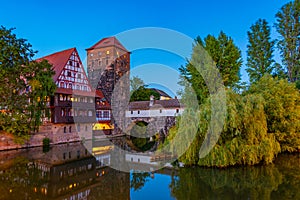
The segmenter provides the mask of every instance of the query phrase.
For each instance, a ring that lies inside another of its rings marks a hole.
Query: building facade
[[[51,112],[51,118],[50,123],[54,124],[54,129],[52,126],[51,131],[55,133],[81,133],[80,136],[86,138],[91,138],[93,129],[96,124],[103,124],[99,127],[110,127],[111,117],[111,113],[110,106],[108,102],[101,91],[93,89],[90,84],[84,69],[83,65],[76,49],[77,48],[72,48],[63,51],[57,52],[39,59],[36,61],[46,60],[52,65],[55,72],[53,79],[57,87],[54,96],[50,97],[49,105]]]
[[[93,88],[97,90],[102,92],[105,98],[111,106],[112,110],[112,123],[114,127],[114,134],[122,134],[122,130],[117,127],[120,127],[120,124],[124,123],[125,116],[125,112],[127,108],[129,102],[130,92],[130,81],[129,77],[130,71],[130,52],[114,37],[109,37],[101,40],[86,50],[87,52],[87,68],[89,80]]]

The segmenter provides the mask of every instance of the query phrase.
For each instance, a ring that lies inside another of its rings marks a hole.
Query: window
[[[109,57],[107,55],[106,60],[106,65],[110,64],[109,63]]]
[[[78,85],[76,85],[76,89],[79,90],[80,90],[80,86]]]
[[[140,111],[138,109],[138,114],[140,114]]]
[[[93,57],[93,53],[91,53],[90,56]]]
[[[80,151],[78,149],[77,154],[77,159],[81,158],[80,157]]]
[[[69,83],[68,86],[69,89],[72,89],[72,83]]]
[[[77,75],[78,80],[79,79],[81,79],[81,74],[79,72]]]
[[[96,117],[98,118],[102,118],[102,111],[101,110],[97,110],[96,113]]]
[[[61,110],[61,116],[65,116],[66,115],[66,111],[63,107]]]
[[[64,133],[68,132],[66,131],[66,127],[64,127]]]
[[[69,159],[71,159],[71,152],[69,152]]]
[[[79,69],[80,66],[78,62],[76,63],[76,67],[78,67]]]
[[[179,113],[179,109],[176,109],[176,113]]]
[[[98,62],[99,67],[100,66],[102,66],[102,61],[100,59]]]
[[[109,111],[104,111],[103,114],[103,118],[109,118]]]
[[[74,115],[73,110],[71,107],[69,110],[69,114],[67,115],[72,116]]]
[[[66,153],[63,153],[63,159],[66,159]]]
[[[84,86],[84,91],[87,91],[87,86]]]
[[[77,131],[80,132],[80,124],[77,124]]]
[[[58,87],[63,88],[64,88],[64,82],[60,82],[60,86]]]
[[[93,115],[92,111],[88,111],[88,115],[89,117],[93,116]]]
[[[88,131],[88,128],[86,124],[85,129],[85,131]]]
[[[110,52],[108,49],[106,52],[107,55],[111,53]]]
[[[160,109],[160,113],[162,113],[162,109]]]
[[[69,61],[69,65],[72,66],[73,64],[73,63],[70,59]]]
[[[59,96],[59,100],[62,101],[63,101],[63,95],[61,93]]]
[[[131,114],[133,114],[133,111],[131,111]]]
[[[73,132],[72,131],[72,126],[69,126],[69,133]]]
[[[69,70],[67,73],[68,78],[69,77],[71,77],[71,72]]]

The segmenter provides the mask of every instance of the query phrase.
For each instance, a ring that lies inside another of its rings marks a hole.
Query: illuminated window
[[[103,111],[103,118],[109,118],[109,111]]]

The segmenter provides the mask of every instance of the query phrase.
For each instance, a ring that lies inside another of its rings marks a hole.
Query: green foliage
[[[145,138],[146,134],[147,123],[140,121],[142,122],[137,122],[132,128],[130,131],[131,138],[130,136],[131,141],[134,146],[135,149],[139,151],[143,151],[143,152],[148,150],[153,146],[155,142],[153,140],[151,143],[150,138],[146,137]]]
[[[300,79],[300,23],[299,19],[300,15],[300,0],[294,0],[284,5],[279,11],[276,15],[277,21],[275,24],[276,29],[280,36],[278,43],[279,50],[280,50],[283,63],[286,67],[288,72],[288,77],[291,82],[295,82]]]
[[[48,138],[44,138],[42,142],[43,142],[43,152],[45,153],[49,151],[50,149],[50,139]]]
[[[255,82],[261,78],[265,74],[271,74],[274,67],[273,62],[274,62],[273,58],[274,46],[275,42],[271,40],[270,31],[270,27],[265,19],[259,19],[255,24],[250,27],[251,30],[247,32],[248,34],[248,40],[249,44],[247,46],[247,69],[246,69],[249,74],[251,82]]]
[[[44,138],[43,141],[43,146],[50,146],[50,139],[48,138]]]
[[[139,172],[135,173],[132,173],[131,179],[130,182],[130,187],[136,191],[137,191],[144,187],[145,184],[148,180],[150,176],[150,173],[148,172],[138,173]]]
[[[215,63],[221,74],[225,86],[231,86],[238,82],[240,78],[239,71],[242,64],[241,52],[239,48],[235,45],[233,39],[225,34],[225,33],[221,31],[217,38],[211,35],[208,35],[203,42],[199,36],[196,40],[196,43],[203,46],[210,56]]]
[[[261,80],[251,86],[248,93],[261,95],[265,100],[265,111],[267,122],[267,128],[269,133],[274,133],[276,137],[276,140],[280,143],[282,151],[287,151],[291,152],[295,151],[300,150],[300,94],[298,90],[295,86],[295,84],[288,83],[287,80],[280,80],[276,78],[272,78],[271,76],[264,76]]]
[[[131,91],[133,92],[139,89],[140,87],[145,85],[144,81],[140,78],[138,76],[134,76],[130,79],[130,83]]]
[[[154,96],[155,101],[160,99],[160,94],[155,91],[145,87],[146,86],[141,86],[131,94],[130,98],[130,102],[135,101],[149,101],[150,97],[150,96]]]
[[[300,150],[300,94],[294,84],[289,83],[285,80],[272,77],[269,75],[262,77],[260,80],[250,86],[249,90],[242,95],[234,92],[228,89],[227,94],[227,114],[225,123],[220,137],[217,143],[207,156],[203,158],[199,159],[199,150],[207,133],[208,128],[211,118],[211,109],[210,98],[200,106],[199,126],[197,136],[184,154],[179,159],[187,165],[196,165],[210,167],[216,166],[219,167],[224,167],[236,165],[253,165],[261,163],[271,164],[280,151],[296,152]],[[184,129],[189,127],[179,127],[177,126],[170,130],[170,134],[167,139],[167,143],[170,143],[178,133],[180,128]]]
[[[7,29],[1,25],[0,32],[0,107],[4,112],[0,112],[0,128],[19,137],[26,135],[33,131],[37,130],[41,122],[41,117],[46,117],[46,101],[45,97],[52,95],[55,89],[55,84],[53,83],[52,76],[54,73],[50,64],[44,61],[44,62],[39,63],[32,61],[32,59],[36,52],[31,49],[31,45],[24,39],[18,39],[16,35],[12,33],[13,29]]]

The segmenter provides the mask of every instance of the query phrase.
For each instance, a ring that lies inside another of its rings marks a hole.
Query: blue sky
[[[146,27],[160,27],[175,30],[193,38],[199,35],[203,38],[209,34],[218,35],[221,30],[234,39],[235,43],[242,51],[244,66],[246,59],[247,31],[252,24],[259,18],[265,18],[272,26],[275,21],[275,14],[288,0],[226,0],[216,0],[208,1],[204,0],[180,1],[176,0],[170,1],[157,0],[145,1],[121,1],[117,0],[113,1],[92,0],[86,1],[70,1],[66,0],[38,1],[29,0],[25,1],[15,1],[2,1],[0,5],[0,24],[8,28],[13,27],[17,28],[15,32],[19,37],[26,38],[32,44],[34,49],[40,51],[35,57],[41,57],[51,53],[72,47],[76,47],[83,61],[86,57],[85,49],[89,47],[104,37],[111,36],[130,29]],[[177,59],[173,56],[165,55],[167,59],[159,59],[160,56],[157,51],[148,51],[142,52],[134,52],[132,55],[132,66],[134,67],[148,63],[160,63],[168,65],[176,69],[184,63],[184,59]],[[243,80],[249,80],[243,68],[241,72]],[[275,29],[272,27],[272,34],[276,37]],[[170,62],[165,64],[164,60],[168,60]]]

